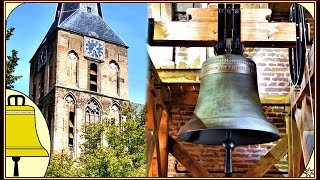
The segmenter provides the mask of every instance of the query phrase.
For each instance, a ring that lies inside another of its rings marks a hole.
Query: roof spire
[[[58,3],[56,10],[54,21],[52,25],[44,39],[42,43],[44,43],[49,36],[58,28],[77,33],[87,36],[96,38],[112,43],[127,47],[127,46],[123,41],[106,23],[103,19],[101,4],[99,3]]]
[[[103,19],[101,7],[100,3],[58,3],[55,16],[55,21],[58,21],[59,26],[65,19],[66,19],[74,13],[75,11],[80,10],[84,12],[99,16]]]

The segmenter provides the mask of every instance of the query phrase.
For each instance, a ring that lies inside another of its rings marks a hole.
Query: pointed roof
[[[58,3],[55,15],[54,21],[41,44],[43,44],[46,40],[57,28],[81,34],[89,37],[93,37],[99,39],[125,47],[128,47],[126,43],[111,29],[103,19],[102,11],[100,3]]]

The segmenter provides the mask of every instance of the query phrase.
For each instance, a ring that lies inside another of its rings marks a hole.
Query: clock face
[[[90,38],[85,38],[85,46],[84,44],[85,52],[85,56],[95,59],[102,60],[104,59],[104,43],[101,41]]]
[[[46,63],[47,59],[47,51],[46,47],[44,47],[39,51],[38,62],[38,70]]]

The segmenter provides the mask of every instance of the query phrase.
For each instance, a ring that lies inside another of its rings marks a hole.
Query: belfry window
[[[43,67],[41,71],[40,74],[41,72],[40,77],[40,81],[39,85],[40,91],[40,98],[43,98],[44,96],[44,87],[45,83],[44,85],[45,81],[45,70]]]
[[[70,70],[69,68],[70,74],[70,82],[73,84],[77,84],[78,82],[78,62],[79,58],[77,53],[73,50],[68,53],[68,57],[70,65]]]
[[[89,79],[90,85],[90,90],[93,91],[97,92],[97,65],[94,63],[93,62],[90,66],[89,77],[90,75]]]
[[[36,82],[36,75],[34,75],[33,78],[33,100],[35,103],[36,99],[36,87],[37,89]]]
[[[74,146],[75,138],[75,103],[74,98],[70,95],[68,95],[65,99],[66,106],[66,110],[67,112],[66,116],[68,123],[68,145],[71,150],[73,150]]]
[[[109,65],[109,67],[111,71],[111,80],[113,85],[111,86],[114,87],[114,92],[116,92],[118,96],[119,94],[120,96],[120,70],[119,66],[115,61],[111,61]]]
[[[87,7],[87,12],[90,13],[91,13],[91,8],[89,7]]]

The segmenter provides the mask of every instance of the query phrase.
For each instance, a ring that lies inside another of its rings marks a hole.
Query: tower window
[[[97,92],[97,65],[94,63],[93,62],[90,66],[89,76],[90,90],[93,91]]]
[[[74,151],[75,134],[75,102],[74,98],[70,95],[69,95],[65,98],[66,112],[67,110],[66,117],[67,121],[68,119],[68,143],[70,150]]]
[[[68,53],[68,57],[70,65],[70,79],[72,84],[77,85],[78,81],[78,62],[79,58],[77,53],[73,50]]]
[[[122,126],[121,118],[121,114],[120,109],[118,105],[114,104],[114,106],[113,104],[110,110],[111,121],[111,125],[116,124],[119,128],[120,130]]]
[[[88,103],[86,109],[86,123],[88,124],[92,123],[96,123],[100,121],[101,115],[101,111],[97,101],[96,101],[93,99],[91,99]]]
[[[33,79],[33,100],[35,103],[36,99],[36,87],[37,89],[36,82],[36,77],[34,74]]]
[[[118,64],[113,60],[112,60],[109,65],[109,67],[111,71],[111,79],[113,86],[114,90],[112,90],[118,94],[116,95],[120,95],[120,69]]]
[[[43,98],[44,96],[44,90],[45,76],[45,71],[43,67],[41,73],[40,79],[41,77],[39,85],[40,87],[40,98]]]
[[[91,8],[89,7],[87,7],[87,12],[90,13],[91,13]]]
[[[69,112],[69,119],[68,123],[69,127],[69,136],[68,134],[69,138],[69,142],[68,143],[70,148],[73,148],[74,146],[74,125],[75,113],[73,112]]]

